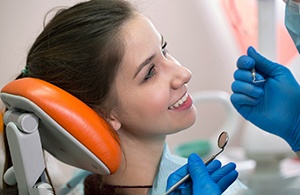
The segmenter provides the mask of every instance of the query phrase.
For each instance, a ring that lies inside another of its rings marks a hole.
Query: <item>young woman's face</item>
[[[159,136],[177,132],[191,126],[195,121],[196,115],[196,111],[187,90],[187,84],[191,78],[191,72],[184,67],[169,54],[166,49],[166,42],[150,21],[144,15],[137,15],[126,24],[122,34],[125,41],[125,54],[117,74],[115,84],[115,92],[117,93],[118,103],[114,109],[115,117],[121,126],[121,130],[128,131],[137,136]]]

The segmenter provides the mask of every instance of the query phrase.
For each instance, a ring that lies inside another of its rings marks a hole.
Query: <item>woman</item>
[[[158,32],[148,18],[137,11],[129,2],[118,0],[93,0],[84,3],[80,3],[68,9],[62,10],[52,19],[35,41],[28,54],[26,68],[18,78],[29,77],[38,78],[49,82],[69,92],[87,104],[102,116],[118,134],[123,152],[123,160],[120,167],[116,173],[106,176],[91,174],[85,179],[86,173],[83,178],[85,185],[85,194],[92,193],[95,187],[97,193],[108,194],[107,190],[112,194],[162,194],[166,189],[167,177],[178,168],[186,162],[176,160],[169,152],[165,143],[166,135],[178,132],[191,126],[196,118],[196,110],[187,89],[187,84],[191,78],[191,72],[174,59],[166,50],[167,43],[163,36]]]

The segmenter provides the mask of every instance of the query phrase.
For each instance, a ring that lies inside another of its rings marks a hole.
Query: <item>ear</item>
[[[107,119],[107,121],[115,131],[118,131],[121,127],[121,123],[118,119],[117,116],[113,110]]]

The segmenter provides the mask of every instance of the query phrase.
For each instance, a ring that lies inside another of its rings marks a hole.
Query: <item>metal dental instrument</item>
[[[266,81],[264,80],[266,79],[256,80],[256,72],[254,67],[253,69],[252,67],[251,72],[253,78],[252,82],[254,83],[258,83]]]
[[[207,165],[216,158],[219,154],[223,152],[226,145],[227,145],[229,138],[228,133],[224,131],[224,132],[221,133],[218,138],[218,143],[217,141],[218,146],[221,150],[216,154],[212,156],[208,159],[204,161],[204,164]],[[188,174],[184,177],[170,188],[164,195],[168,195],[169,194],[173,191],[184,182],[190,177],[190,174]]]

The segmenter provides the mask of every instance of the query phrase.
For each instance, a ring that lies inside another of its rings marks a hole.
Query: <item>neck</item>
[[[159,165],[165,141],[165,136],[157,138],[145,139],[138,138],[131,135],[130,136],[123,132],[118,132],[120,137],[124,154],[122,162],[120,167],[117,172],[112,175],[105,176],[103,179],[104,183],[111,185],[124,186],[151,186],[155,178]],[[135,192],[139,189],[140,194],[146,194],[149,190],[149,188],[140,188],[136,189],[132,188],[123,189],[125,193]]]

